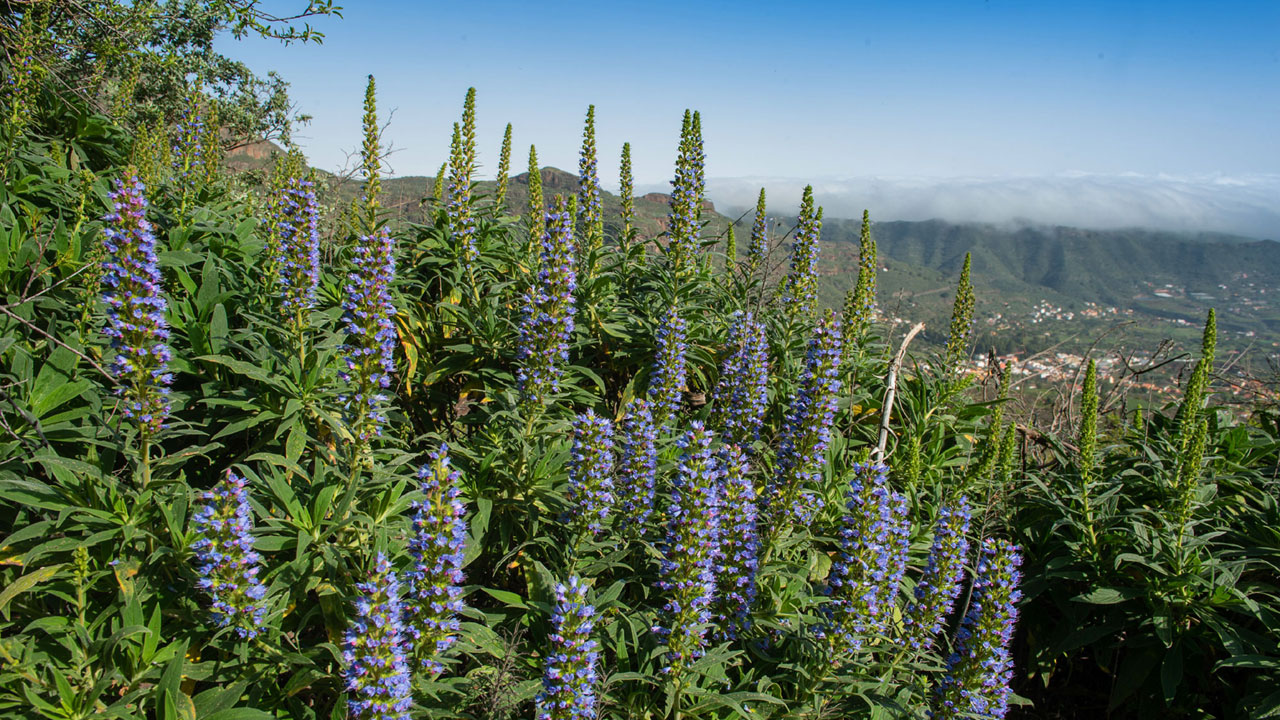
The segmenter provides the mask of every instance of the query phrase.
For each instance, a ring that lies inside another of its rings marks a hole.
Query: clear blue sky
[[[616,186],[616,160],[623,140],[632,141],[638,183],[659,183],[670,176],[683,108],[702,110],[710,177],[813,177],[880,175],[961,176],[1038,176],[1065,173],[1218,174],[1280,173],[1280,2],[1026,2],[963,0],[894,3],[798,2],[421,2],[346,0],[343,18],[317,22],[327,36],[322,46],[285,46],[264,42],[223,43],[222,49],[260,71],[277,70],[291,83],[294,100],[316,120],[299,135],[314,164],[335,169],[359,142],[361,97],[367,73],[377,76],[381,113],[396,110],[387,136],[398,150],[391,160],[395,175],[433,174],[447,154],[449,132],[467,87],[477,87],[482,172],[492,173],[504,123],[514,122],[516,167],[523,169],[529,143],[536,143],[543,163],[574,171],[583,115],[589,102],[597,106],[602,181]],[[301,4],[277,0],[274,8]]]

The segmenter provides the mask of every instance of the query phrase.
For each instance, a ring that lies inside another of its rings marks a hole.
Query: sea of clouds
[[[1221,232],[1280,241],[1280,174],[1179,176],[1127,174],[1111,175],[1074,173],[1043,177],[977,177],[933,178],[896,176],[813,179],[815,195],[828,217],[858,218],[866,207],[880,221],[940,219],[953,222],[1054,225],[1099,229],[1135,227],[1190,232]],[[785,178],[748,177],[709,179],[707,196],[724,212],[752,209],[761,186],[767,188],[770,212],[794,214],[805,181]],[[657,186],[645,190],[668,191]]]

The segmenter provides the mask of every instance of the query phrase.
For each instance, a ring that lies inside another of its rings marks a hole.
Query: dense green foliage
[[[387,222],[375,193],[327,217],[317,305],[304,322],[278,311],[270,196],[302,168],[290,157],[265,188],[207,170],[152,162],[149,190],[173,353],[172,415],[153,437],[119,413],[100,298],[109,185],[155,149],[75,100],[32,100],[13,146],[0,210],[0,611],[0,714],[17,717],[312,718],[346,716],[343,642],[369,593],[361,584],[412,567],[413,504],[430,498],[426,479],[444,476],[431,453],[447,442],[466,515],[462,622],[441,674],[415,671],[413,717],[531,717],[550,645],[558,584],[580,575],[594,610],[602,718],[924,717],[943,679],[969,593],[946,619],[935,647],[916,650],[904,643],[906,603],[922,576],[940,508],[967,494],[974,509],[968,539],[1006,538],[1023,543],[1026,597],[1015,651],[1017,689],[1043,704],[1032,714],[1263,718],[1280,706],[1275,587],[1277,426],[1274,419],[1233,427],[1211,409],[1212,332],[1182,408],[1129,425],[1098,417],[1085,401],[1084,440],[1045,437],[1005,422],[1003,401],[979,402],[954,363],[966,354],[974,288],[963,280],[950,358],[922,356],[897,381],[886,455],[911,523],[906,573],[894,578],[883,628],[858,634],[853,647],[818,637],[829,618],[847,492],[879,441],[895,346],[858,322],[835,366],[840,385],[830,444],[796,508],[773,506],[766,515],[751,627],[668,673],[660,567],[683,463],[680,442],[699,421],[717,422],[720,380],[734,311],[751,311],[764,323],[769,365],[763,432],[749,447],[749,485],[765,493],[786,463],[783,443],[806,378],[809,342],[832,320],[791,311],[785,295],[719,252],[723,239],[705,235],[679,273],[668,262],[666,237],[618,249],[619,218],[606,209],[604,245],[577,259],[572,332],[561,387],[539,403],[520,400],[522,298],[546,263],[527,214],[509,214],[472,186],[466,138],[475,124],[470,95],[459,128],[449,199],[472,193],[466,212],[435,201],[422,222]],[[647,522],[624,528],[614,513],[598,535],[581,530],[572,489],[574,417],[584,412],[615,420],[657,380],[654,365],[673,307],[684,321],[687,375],[671,425],[656,435],[658,500]],[[347,277],[378,226],[395,236],[395,365],[381,438],[357,442],[343,379]],[[252,639],[219,624],[198,584],[198,507],[229,470],[246,479],[268,608]],[[378,148],[371,130],[366,149],[367,180],[376,179]],[[367,126],[377,129],[375,102],[369,94]],[[679,169],[696,178],[700,159]],[[807,509],[807,523],[784,519]]]

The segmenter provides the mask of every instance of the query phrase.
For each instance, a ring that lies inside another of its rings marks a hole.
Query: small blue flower
[[[356,585],[360,593],[355,604],[355,612],[345,636],[343,654],[346,665],[346,685],[350,717],[359,720],[409,720],[409,709],[412,703],[411,677],[407,657],[411,647],[404,625],[399,582],[385,555],[378,553],[368,581]]]
[[[245,480],[228,470],[224,480],[213,489],[202,494],[193,516],[192,523],[195,539],[191,545],[197,566],[198,588],[208,594],[212,601],[211,611],[217,624],[222,627],[232,626],[241,638],[253,638],[259,633],[267,610],[265,602],[266,588],[258,577],[261,567],[260,555],[254,550],[252,510],[248,498]]]
[[[409,598],[406,609],[408,631],[424,667],[435,676],[445,672],[440,660],[456,640],[459,627],[458,615],[463,607],[461,599],[466,531],[465,508],[460,499],[459,473],[451,468],[447,445],[442,443],[438,450],[428,454],[429,462],[418,471],[424,500],[413,503],[412,535],[408,546],[415,563],[407,575]]]
[[[111,373],[121,383],[114,392],[123,399],[120,408],[123,416],[136,422],[143,433],[150,434],[160,430],[170,410],[169,387],[173,379],[167,364],[173,358],[167,344],[170,334],[165,315],[167,304],[161,293],[162,281],[151,224],[146,219],[148,204],[142,183],[135,174],[115,182],[115,189],[110,195],[113,211],[105,216],[103,244],[106,253],[102,266],[103,298],[108,307],[108,322],[102,333],[110,339],[114,353],[110,366]]]
[[[543,689],[535,698],[537,720],[593,720],[596,716],[596,667],[598,656],[598,643],[591,638],[594,627],[595,609],[587,603],[587,586],[576,576],[570,578],[568,584],[560,584],[555,588],[556,602],[552,617],[552,629],[543,678]]]
[[[580,531],[584,530],[594,536],[600,532],[613,504],[613,483],[614,457],[612,425],[608,419],[598,416],[591,409],[574,420],[574,436],[568,468],[569,480],[569,502],[574,506],[573,523]]]
[[[390,387],[392,375],[395,371],[394,350],[397,334],[393,319],[396,312],[390,293],[390,286],[395,274],[395,242],[386,229],[382,228],[372,235],[361,237],[356,245],[343,303],[347,334],[343,369],[339,372],[340,378],[350,387],[341,399],[345,402],[353,434],[362,444],[381,434],[381,426],[386,422],[385,407],[388,397],[383,391]]]
[[[1002,718],[1007,714],[1013,663],[1009,650],[1017,618],[1017,605],[1022,596],[1019,588],[1021,558],[1016,547],[1005,541],[988,538],[984,541],[974,583],[973,598],[956,637],[956,650],[947,658],[945,675],[935,690],[931,717],[945,719],[965,717]]]

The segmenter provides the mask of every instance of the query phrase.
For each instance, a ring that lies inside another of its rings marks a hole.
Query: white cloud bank
[[[1097,229],[1127,227],[1196,232],[1220,232],[1280,240],[1280,174],[1191,176],[1103,175],[1076,173],[1045,177],[969,178],[865,177],[819,179],[812,182],[818,203],[824,206],[828,217],[858,218],[866,207],[875,220],[941,220],[967,222],[1061,225]],[[770,212],[793,214],[798,204],[804,180],[757,178],[710,178],[707,195],[723,210],[753,208],[760,186],[767,188]]]

